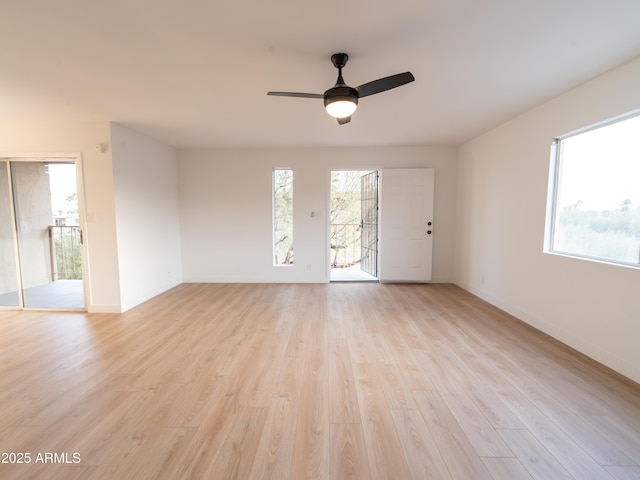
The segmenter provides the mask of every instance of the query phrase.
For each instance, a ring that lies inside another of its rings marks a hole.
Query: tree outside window
[[[294,261],[293,252],[293,170],[289,168],[274,169],[273,174],[273,215],[274,237],[274,265],[292,265]]]

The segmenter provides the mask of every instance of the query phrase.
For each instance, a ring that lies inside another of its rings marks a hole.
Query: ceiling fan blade
[[[351,120],[351,116],[347,116],[349,117],[337,118],[339,125],[343,125],[349,123]]]
[[[359,97],[360,98],[379,93],[407,84],[415,80],[414,76],[409,72],[402,73],[375,80],[356,87]]]
[[[267,92],[267,95],[274,96],[294,97],[301,98],[314,98],[323,99],[325,95],[321,94],[304,93],[290,92],[275,92],[269,91],[271,92]]]

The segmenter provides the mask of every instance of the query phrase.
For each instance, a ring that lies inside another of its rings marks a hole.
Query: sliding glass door
[[[20,307],[18,270],[14,232],[14,219],[12,205],[11,192],[9,178],[9,161],[0,161],[0,307]]]
[[[84,293],[82,275],[82,236],[79,219],[76,167],[74,162],[55,160],[10,159],[3,162],[3,185],[0,191],[3,206],[0,212],[2,243],[0,255],[8,260],[3,262],[0,295],[0,306],[32,308],[84,309]]]

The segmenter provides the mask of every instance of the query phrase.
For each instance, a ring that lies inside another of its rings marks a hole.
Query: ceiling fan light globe
[[[346,99],[337,99],[331,102],[326,104],[325,108],[330,115],[336,118],[343,118],[351,116],[355,111],[357,107],[357,103],[350,98]]]
[[[358,92],[354,89],[341,83],[339,83],[324,93],[324,104],[327,111],[330,115],[336,118],[344,118],[349,117],[353,114],[357,107],[358,101]],[[339,76],[338,82],[342,81]]]

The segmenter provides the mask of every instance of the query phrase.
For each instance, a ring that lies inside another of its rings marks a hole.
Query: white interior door
[[[429,282],[432,277],[433,211],[434,185],[434,168],[423,169],[386,169],[381,171],[380,194],[380,261],[379,278],[381,282]]]

